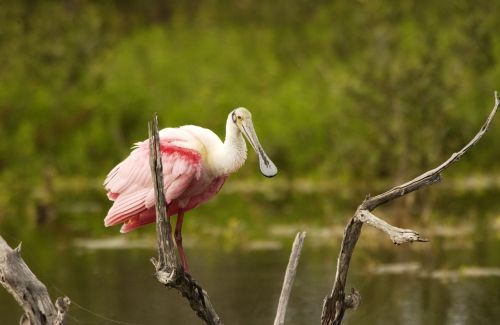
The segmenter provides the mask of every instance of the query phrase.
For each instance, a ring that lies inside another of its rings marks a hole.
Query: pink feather
[[[149,163],[149,139],[136,144],[135,148],[126,159],[113,168],[106,178],[104,184],[109,199],[115,201],[104,220],[106,226],[122,224],[121,232],[127,232],[155,221],[154,192]],[[221,188],[227,176],[220,176],[213,178],[208,184],[206,179],[202,179],[203,169],[202,155],[196,150],[178,146],[178,144],[186,143],[188,139],[182,137],[177,132],[173,138],[167,133],[161,137],[161,148],[164,178],[164,192],[166,200],[169,205],[168,215],[176,215],[180,207],[185,211],[192,209],[214,196]]]

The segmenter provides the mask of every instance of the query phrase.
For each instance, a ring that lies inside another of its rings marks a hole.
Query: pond
[[[355,287],[362,294],[362,302],[358,310],[346,312],[345,324],[494,324],[500,319],[500,241],[497,230],[479,239],[464,239],[467,235],[448,236],[444,230],[429,230],[430,243],[396,246],[375,231],[365,227],[351,264],[348,288]],[[47,286],[52,296],[68,295],[72,300],[69,324],[201,324],[184,299],[176,291],[166,289],[154,279],[150,258],[156,255],[152,226],[146,235],[128,237],[122,236],[99,239],[61,239],[50,231],[42,231],[23,242],[23,256],[32,269]],[[272,324],[295,230],[301,226],[272,226],[268,235],[240,246],[225,245],[224,239],[190,240],[189,233],[185,234],[186,248],[193,276],[208,292],[224,323],[241,325]],[[309,228],[287,312],[287,324],[319,324],[323,299],[331,290],[342,228]],[[16,324],[22,311],[4,289],[0,291],[0,324]],[[17,239],[6,236],[6,240],[13,246]]]

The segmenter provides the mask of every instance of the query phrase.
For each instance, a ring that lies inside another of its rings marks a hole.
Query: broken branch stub
[[[288,265],[286,271],[281,293],[279,300],[277,311],[274,323],[274,325],[283,325],[284,323],[287,306],[294,280],[304,241],[306,234],[305,232],[299,232],[296,236],[293,244]]]

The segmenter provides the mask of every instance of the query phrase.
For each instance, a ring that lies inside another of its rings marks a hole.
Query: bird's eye
[[[238,121],[239,120],[242,120],[242,116],[237,116]]]

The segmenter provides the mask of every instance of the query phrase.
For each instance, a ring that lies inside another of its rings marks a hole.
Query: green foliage
[[[159,112],[161,123],[166,126],[196,124],[210,128],[223,137],[226,115],[235,107],[246,106],[252,111],[261,141],[280,169],[282,177],[328,179],[341,185],[404,179],[439,162],[469,139],[479,127],[493,102],[493,91],[500,86],[500,22],[496,16],[500,5],[494,1],[445,1],[439,2],[402,0],[396,3],[381,1],[306,1],[244,2],[216,1],[183,3],[156,1],[136,2],[108,1],[49,2],[15,1],[4,3],[0,8],[0,124],[0,179],[4,182],[18,181],[12,188],[4,187],[0,190],[0,209],[17,201],[35,197],[34,189],[44,185],[43,176],[48,169],[63,178],[102,178],[109,169],[126,155],[131,144],[146,137],[146,125],[153,112]],[[500,172],[498,163],[500,129],[496,124],[486,138],[456,169],[456,174]],[[259,177],[254,168],[243,168],[242,177]],[[255,165],[256,156],[250,155],[250,164]]]

